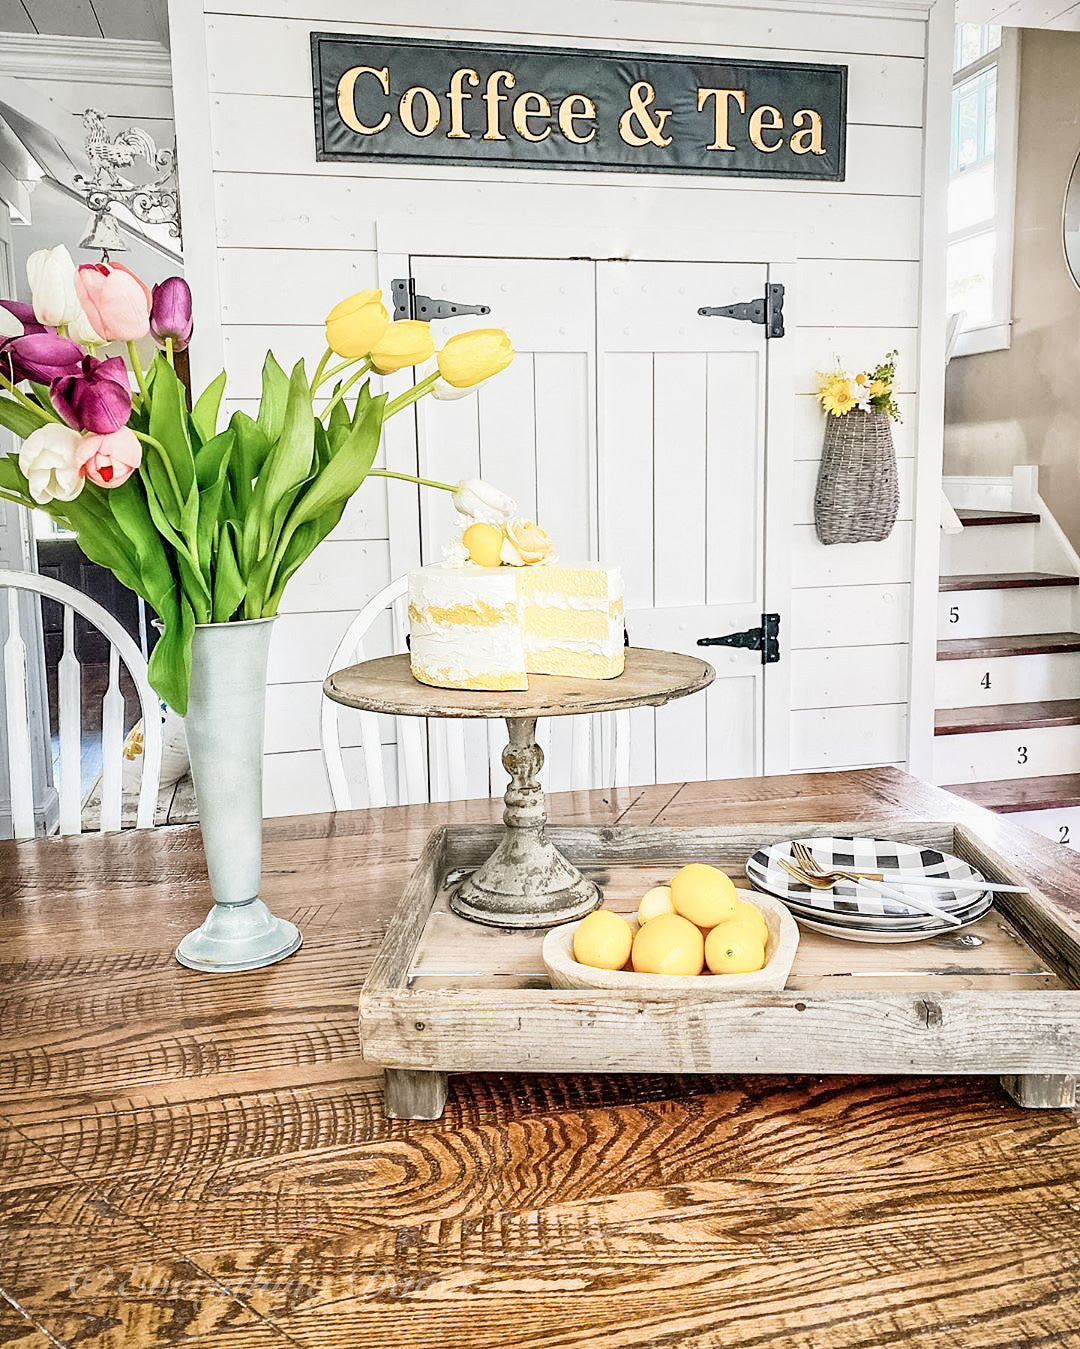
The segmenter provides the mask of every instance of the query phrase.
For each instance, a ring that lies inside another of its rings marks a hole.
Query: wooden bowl
[[[761,892],[740,891],[740,897],[756,906],[765,918],[769,933],[766,948],[766,964],[761,970],[747,973],[691,976],[654,975],[622,970],[602,970],[579,964],[572,956],[572,941],[577,922],[562,925],[549,931],[544,939],[542,954],[553,989],[599,989],[629,993],[668,993],[696,996],[710,996],[741,992],[779,991],[785,987],[799,941],[798,926],[787,908],[778,900]]]

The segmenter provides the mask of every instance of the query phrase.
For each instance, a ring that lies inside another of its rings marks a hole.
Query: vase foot
[[[255,899],[245,904],[236,905],[216,904],[200,927],[183,938],[176,949],[175,958],[184,967],[206,972],[234,972],[260,968],[282,960],[296,952],[302,944],[302,934],[293,923],[275,917],[261,900]]]

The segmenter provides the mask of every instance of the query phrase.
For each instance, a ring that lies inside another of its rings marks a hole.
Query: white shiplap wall
[[[199,383],[226,362],[234,399],[252,398],[267,345],[284,364],[322,350],[321,318],[340,296],[377,281],[376,232],[395,219],[469,219],[479,211],[512,233],[515,221],[534,218],[612,228],[633,256],[635,221],[654,233],[786,231],[795,271],[786,307],[792,387],[790,509],[790,601],[783,609],[791,691],[791,719],[775,718],[769,764],[799,769],[920,760],[929,741],[930,678],[911,680],[911,667],[931,660],[937,490],[940,468],[942,301],[933,248],[940,197],[925,197],[927,106],[940,108],[949,32],[946,17],[916,3],[739,5],[652,0],[554,0],[529,12],[490,0],[459,0],[449,29],[445,5],[419,0],[400,10],[401,24],[387,25],[385,7],[353,0],[172,0],[174,82],[188,270],[200,307],[200,342],[193,356]],[[314,29],[618,47],[759,59],[840,61],[849,66],[847,180],[839,184],[392,165],[377,167],[315,162],[308,34]],[[273,645],[268,706],[267,813],[328,809],[317,736],[319,685],[327,659],[352,613],[390,576],[386,499],[381,482],[365,486],[333,537],[291,584]],[[823,423],[813,398],[814,372],[835,358],[858,366],[871,361],[898,347],[903,424],[895,434],[901,469],[901,520],[886,543],[822,547],[814,536],[811,505]],[[772,577],[771,594],[786,591],[788,577]],[[217,309],[222,321],[216,333],[206,318]]]

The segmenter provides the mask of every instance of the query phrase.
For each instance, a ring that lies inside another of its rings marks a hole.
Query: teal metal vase
[[[197,626],[194,634],[189,705],[185,722],[192,773],[214,907],[201,926],[181,939],[175,958],[185,967],[208,972],[245,971],[276,963],[300,948],[302,935],[293,924],[274,916],[259,897],[262,853],[262,779],[267,661],[273,618]]]

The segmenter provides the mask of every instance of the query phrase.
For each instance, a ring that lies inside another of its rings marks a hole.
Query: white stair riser
[[[1018,635],[1072,630],[1074,587],[1057,586],[1045,588],[1025,588],[942,592],[939,596],[938,638],[944,640],[974,637]]]
[[[1034,570],[1035,544],[1035,524],[966,527],[960,534],[943,534],[941,538],[941,552],[940,571],[942,575],[980,574]]]
[[[971,734],[936,736],[934,744],[934,781],[940,784],[956,784],[1046,776],[1077,771],[1080,766],[1080,724],[1061,727],[1024,728]]]
[[[1064,844],[1073,849],[1080,848],[1080,806],[1033,811],[1009,813],[1006,818],[1011,822],[1018,823],[1055,842]]]
[[[935,677],[935,703],[938,708],[952,708],[1080,697],[1080,651],[974,659],[936,661]],[[989,674],[989,688],[983,686]]]

